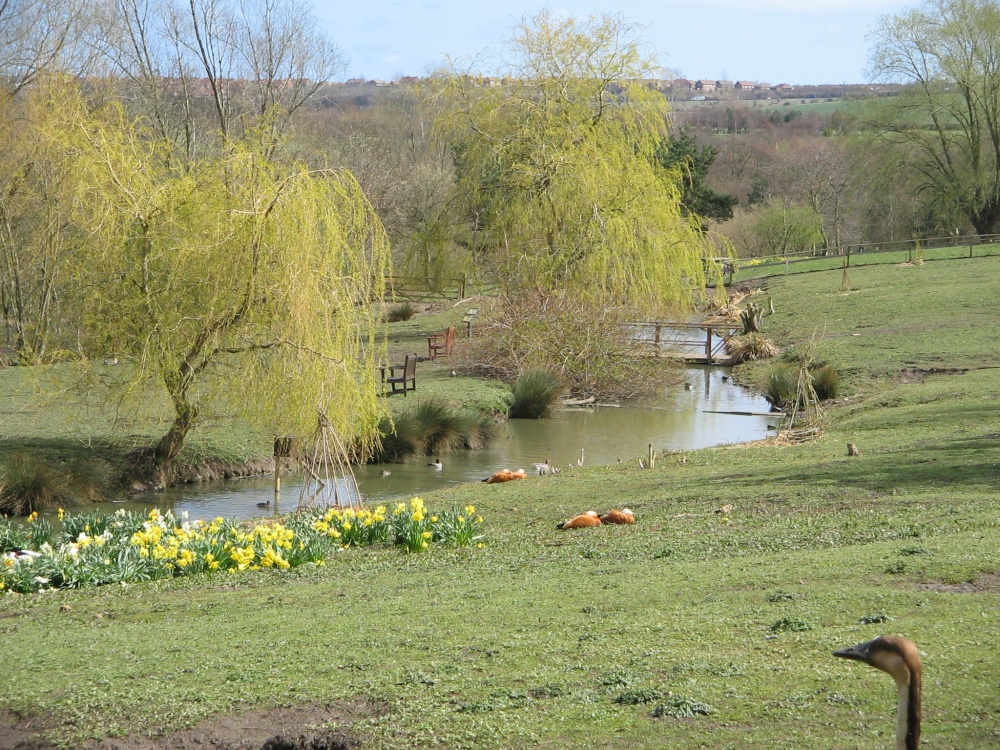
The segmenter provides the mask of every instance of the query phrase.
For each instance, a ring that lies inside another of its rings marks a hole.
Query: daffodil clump
[[[284,569],[306,564],[324,565],[330,557],[349,548],[378,545],[397,545],[409,552],[422,552],[434,544],[467,546],[480,541],[482,519],[472,506],[439,514],[429,513],[421,497],[398,505],[391,514],[385,505],[374,508],[326,508],[305,510],[286,517],[284,521],[249,525],[221,518],[210,521],[187,521],[187,515],[153,510],[146,516],[121,510],[111,516],[98,513],[69,514],[59,509],[62,531],[57,534],[49,522],[32,513],[22,525],[0,518],[0,594],[35,592],[56,589],[151,580],[203,572]]]

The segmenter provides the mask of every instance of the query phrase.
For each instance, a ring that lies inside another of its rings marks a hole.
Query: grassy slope
[[[662,458],[653,471],[614,465],[505,485],[460,487],[425,497],[431,508],[474,502],[486,519],[487,548],[409,557],[388,551],[350,551],[324,569],[225,576],[0,600],[0,630],[7,646],[0,686],[9,707],[55,722],[51,736],[66,740],[181,727],[207,716],[250,707],[359,698],[386,701],[387,713],[358,727],[369,747],[870,748],[891,746],[895,692],[887,675],[830,657],[832,649],[886,632],[906,633],[925,653],[925,739],[935,748],[984,748],[999,744],[1000,612],[999,494],[1000,418],[994,406],[1000,370],[935,375],[903,386],[886,378],[903,367],[943,368],[997,365],[995,259],[908,268],[882,267],[851,272],[855,292],[841,295],[839,271],[771,281],[778,315],[764,320],[769,333],[788,345],[826,330],[816,354],[846,370],[853,397],[827,413],[827,432],[814,444],[790,447],[727,447]],[[644,687],[707,703],[715,712],[694,719],[650,718],[652,705],[616,705],[615,695]],[[636,511],[637,526],[558,532],[554,523],[578,511],[628,505]],[[801,632],[772,632],[782,617],[806,624]],[[893,618],[883,625],[858,623],[871,614]],[[859,444],[861,457],[844,456],[847,441]]]

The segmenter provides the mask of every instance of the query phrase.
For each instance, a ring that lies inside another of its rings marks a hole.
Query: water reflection
[[[462,451],[442,456],[440,470],[426,465],[436,457],[418,458],[407,464],[356,466],[357,489],[368,502],[405,497],[457,484],[477,482],[504,468],[533,470],[531,465],[549,460],[554,467],[567,468],[583,456],[585,465],[605,465],[621,461],[632,462],[646,455],[650,442],[656,451],[676,451],[765,438],[777,418],[766,415],[770,406],[763,397],[723,380],[729,376],[728,368],[689,368],[685,372],[687,387],[674,387],[658,402],[648,406],[584,407],[561,410],[556,418],[544,420],[509,420],[502,426],[500,435],[490,448],[477,451]],[[298,507],[302,477],[283,477],[281,497],[275,504],[272,476],[172,488],[107,508],[124,507],[140,511],[154,507],[188,512],[191,518],[248,517],[291,511]],[[717,412],[754,412],[754,417]],[[352,489],[342,485],[337,491],[349,496]],[[270,507],[257,506],[270,501]]]

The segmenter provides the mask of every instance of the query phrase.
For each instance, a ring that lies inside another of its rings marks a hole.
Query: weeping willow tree
[[[63,150],[77,177],[76,201],[71,219],[82,237],[76,284],[81,293],[81,344],[87,356],[125,359],[130,392],[147,399],[150,383],[163,390],[173,407],[172,425],[150,452],[159,462],[174,460],[206,405],[221,407],[282,433],[307,434],[315,423],[317,404],[334,403],[327,416],[342,439],[364,444],[380,417],[374,373],[379,351],[371,299],[380,298],[389,260],[389,246],[373,210],[349,173],[277,164],[267,157],[269,136],[229,144],[218,156],[181,164],[165,142],[113,104],[94,114],[79,97],[52,104],[61,114],[60,126],[48,134]]]
[[[654,63],[636,36],[636,28],[618,17],[559,18],[546,11],[522,21],[502,54],[503,84],[452,68],[442,81],[442,112],[437,129],[453,142],[460,192],[468,197],[468,212],[475,217],[478,250],[495,258],[501,276],[516,290],[562,290],[597,302],[610,301],[649,311],[690,304],[696,291],[704,288],[703,256],[715,254],[698,231],[698,221],[682,212],[680,171],[662,167],[655,156],[669,122],[669,106],[663,95],[643,83],[654,74]]]

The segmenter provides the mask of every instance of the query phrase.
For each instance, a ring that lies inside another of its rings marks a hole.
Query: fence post
[[[713,361],[712,346],[712,334],[713,330],[711,326],[707,326],[706,329],[706,339],[705,350],[707,363],[711,365]]]
[[[464,300],[466,295],[466,275],[464,272],[461,279],[460,294],[460,299]]]
[[[850,266],[851,251],[851,247],[849,244],[846,249],[846,265],[845,267],[849,268]]]

